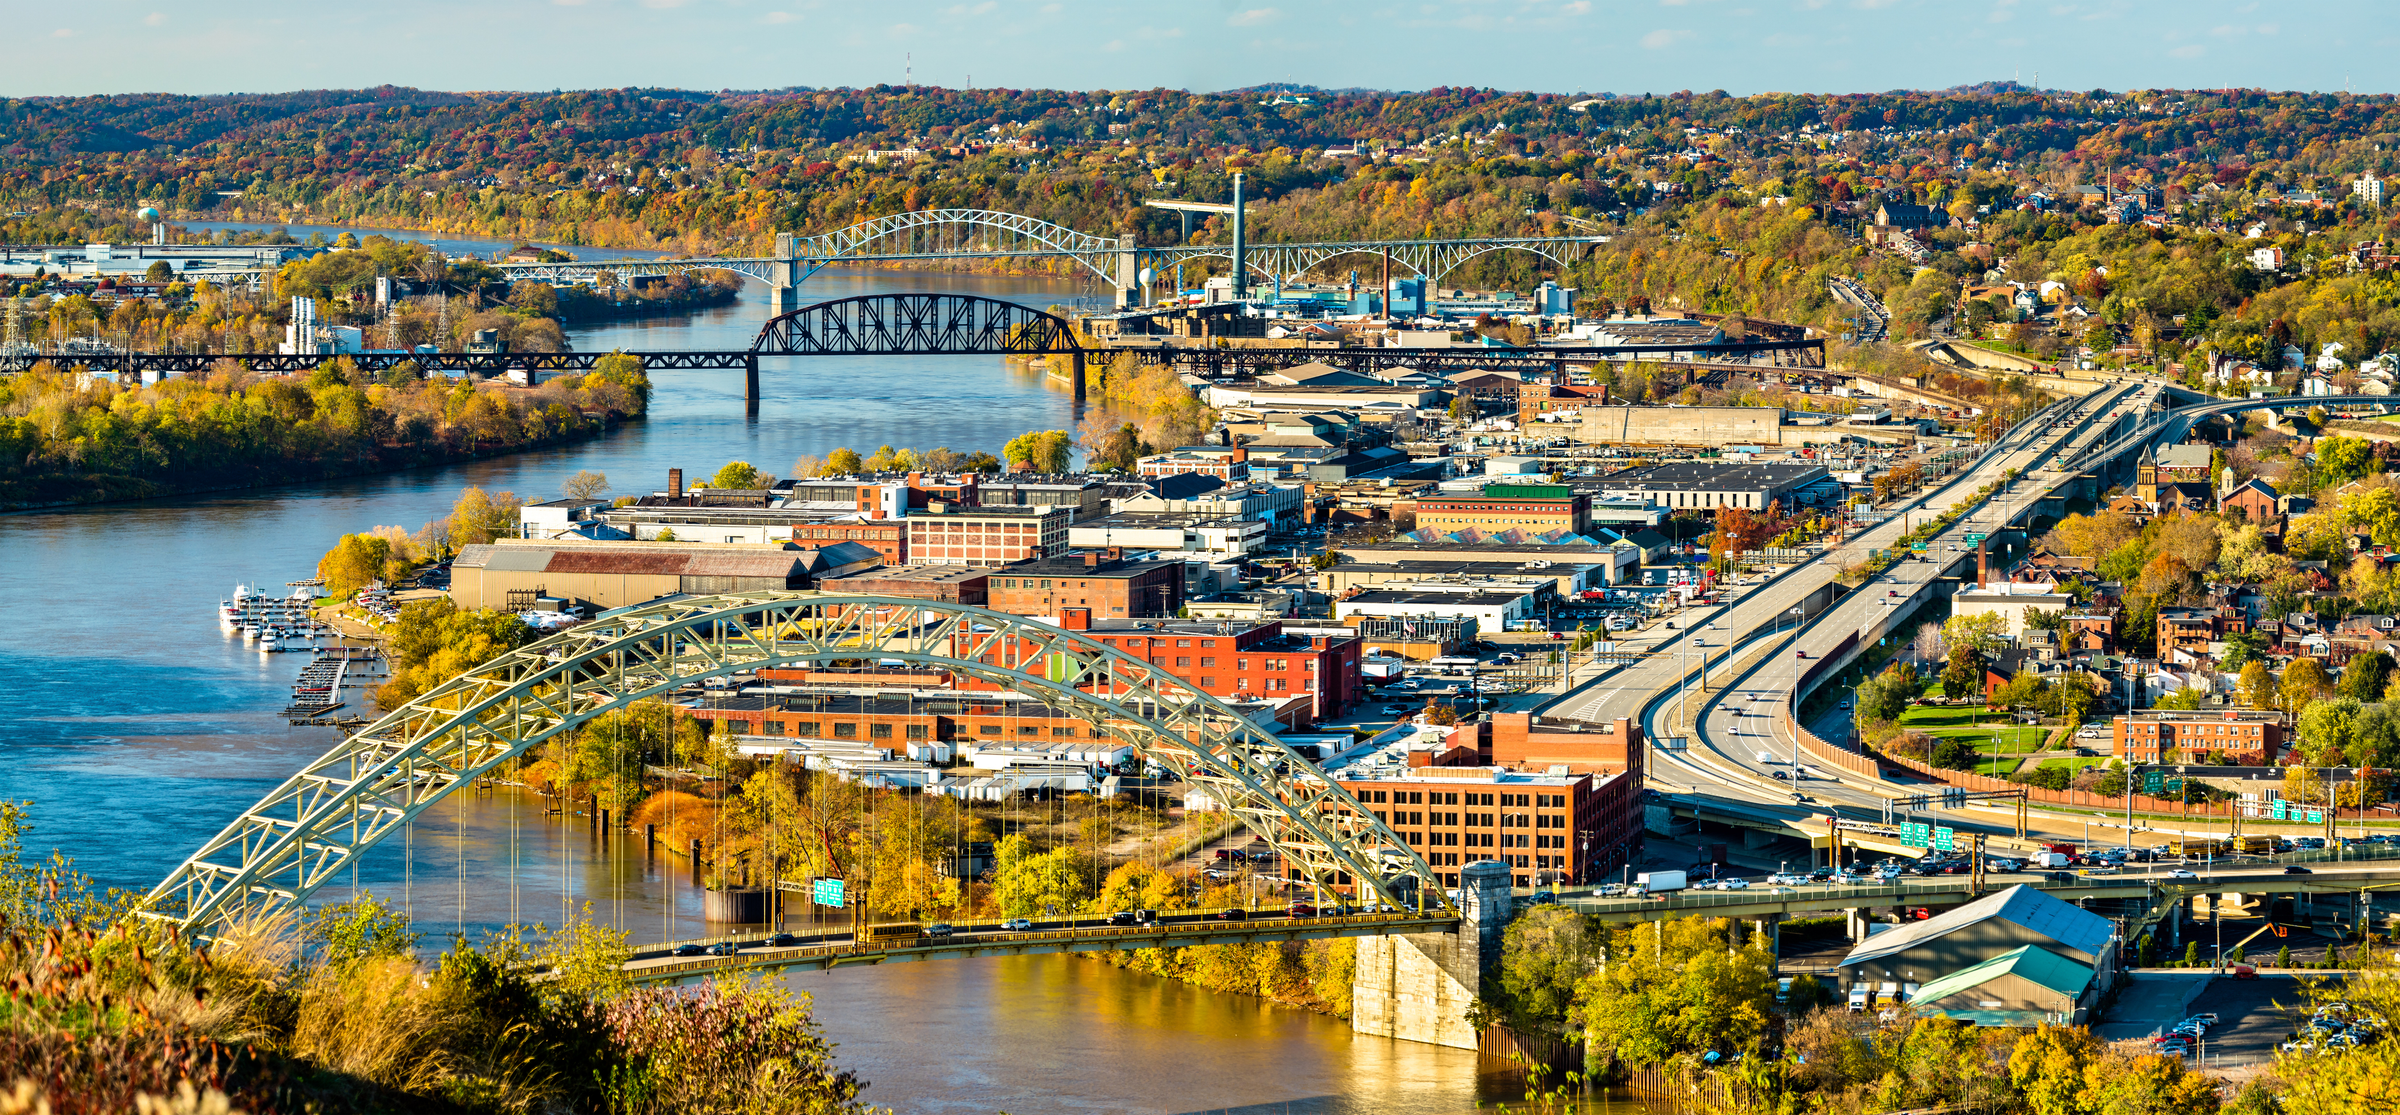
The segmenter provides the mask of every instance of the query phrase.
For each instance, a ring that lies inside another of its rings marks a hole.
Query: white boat
[[[281,649],[281,642],[278,637],[272,630],[259,637],[258,648],[261,652],[274,652]]]

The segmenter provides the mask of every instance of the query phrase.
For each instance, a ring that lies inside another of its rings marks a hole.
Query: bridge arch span
[[[149,892],[150,911],[206,933],[248,912],[302,904],[378,842],[403,828],[430,805],[532,748],[603,714],[695,682],[765,667],[869,659],[935,666],[1044,698],[1213,794],[1311,884],[1328,888],[1352,884],[1400,910],[1423,904],[1450,908],[1439,876],[1372,813],[1331,781],[1303,776],[1311,763],[1226,704],[1087,635],[972,606],[864,595],[776,590],[657,602],[538,640],[445,682],[350,736],[245,810]]]
[[[817,235],[793,238],[796,254],[810,262],[809,270],[844,260],[874,258],[895,245],[905,249],[897,254],[923,254],[930,238],[934,250],[963,257],[1002,257],[1025,252],[1009,250],[1036,247],[1044,254],[1068,254],[1104,281],[1115,277],[1104,256],[1122,249],[1117,240],[1081,232],[1037,217],[979,209],[935,209],[892,214]]]
[[[753,341],[751,352],[758,355],[1006,355],[1077,354],[1082,351],[1071,324],[1056,315],[1011,301],[958,293],[885,293],[855,296],[804,306],[770,317]]]

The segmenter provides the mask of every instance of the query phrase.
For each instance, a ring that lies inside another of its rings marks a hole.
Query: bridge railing
[[[629,970],[637,979],[651,980],[751,967],[771,967],[854,958],[861,962],[896,953],[929,953],[974,948],[1004,948],[1085,942],[1117,944],[1126,947],[1173,947],[1176,938],[1236,935],[1264,936],[1329,929],[1367,930],[1381,928],[1428,930],[1455,923],[1455,919],[1436,914],[1400,913],[1298,918],[1268,917],[1255,920],[1174,922],[1131,927],[1111,926],[931,937],[898,938],[887,944],[853,941],[837,945],[782,947],[770,951],[698,958]],[[729,942],[761,938],[761,932],[723,939]]]

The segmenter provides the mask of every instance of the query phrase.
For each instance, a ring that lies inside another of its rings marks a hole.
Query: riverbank
[[[402,459],[381,459],[329,465],[325,462],[260,462],[241,477],[216,477],[175,484],[114,473],[0,481],[0,514],[49,510],[248,490],[367,477],[464,464],[604,439],[625,423],[640,420],[638,415],[602,423],[593,430],[570,432],[512,446],[458,451],[409,453]],[[37,492],[20,496],[13,490],[30,483],[52,488],[89,485],[89,490],[79,493]]]

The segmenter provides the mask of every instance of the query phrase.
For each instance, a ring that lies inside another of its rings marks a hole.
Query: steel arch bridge
[[[1273,735],[1221,701],[1082,633],[983,608],[910,599],[803,591],[760,591],[657,602],[541,639],[444,683],[350,736],[240,814],[149,892],[149,911],[205,934],[249,912],[299,904],[432,804],[530,749],[600,715],[702,680],[765,667],[874,658],[934,666],[1039,696],[1211,793],[1312,885],[1370,891],[1395,909],[1451,908],[1438,876],[1376,816]]]
[[[629,277],[714,269],[732,271],[763,282],[777,299],[775,312],[790,308],[791,291],[824,267],[845,262],[1063,258],[1120,290],[1136,288],[1140,271],[1206,259],[1232,259],[1231,244],[1138,245],[1130,236],[1110,237],[1087,233],[1032,216],[981,209],[936,209],[887,215],[815,235],[780,234],[773,256],[681,259],[595,259],[561,263],[496,263],[491,266],[511,278],[585,283],[602,274]],[[1443,239],[1246,244],[1243,269],[1268,280],[1300,278],[1316,267],[1346,254],[1388,258],[1395,267],[1432,282],[1485,253],[1506,250],[1528,250],[1563,268],[1576,254],[1608,239],[1601,235],[1548,237],[1470,237]],[[213,272],[213,277],[259,279],[267,270]]]

